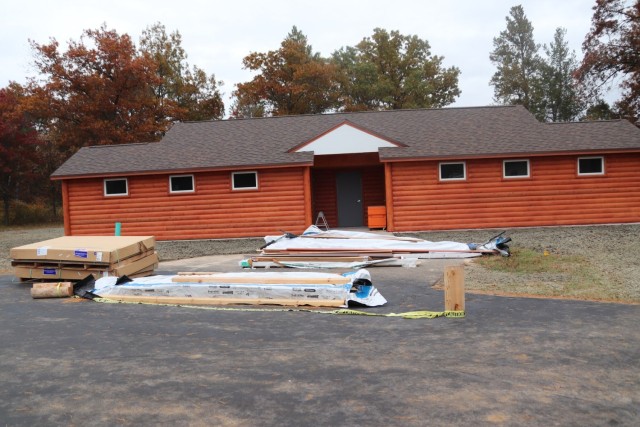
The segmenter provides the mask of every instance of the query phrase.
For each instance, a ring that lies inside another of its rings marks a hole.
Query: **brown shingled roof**
[[[612,121],[547,124],[540,123],[522,106],[482,107],[407,110],[291,116],[235,120],[176,123],[159,143],[150,143],[87,147],[81,149],[52,174],[52,178],[198,170],[256,168],[278,165],[313,165],[313,154],[309,152],[287,152],[292,148],[312,139],[347,120],[362,128],[400,143],[406,147],[381,148],[379,152],[381,161],[424,158],[453,157],[473,157],[498,155],[547,154],[569,152],[640,150],[640,130],[626,121]]]

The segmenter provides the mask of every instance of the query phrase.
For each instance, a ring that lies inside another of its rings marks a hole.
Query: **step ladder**
[[[329,228],[328,223],[326,219],[325,215],[323,211],[319,211],[315,222],[315,226],[319,228],[324,227],[328,232]]]

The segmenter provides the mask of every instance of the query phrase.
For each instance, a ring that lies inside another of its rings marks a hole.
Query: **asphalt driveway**
[[[239,425],[243,426],[302,425],[430,426],[449,425],[640,425],[640,306],[572,301],[498,297],[466,294],[466,317],[410,320],[398,318],[333,315],[294,311],[219,311],[183,307],[101,303],[72,299],[31,300],[28,286],[14,281],[12,276],[0,276],[0,425]],[[432,260],[417,268],[370,268],[374,283],[389,302],[388,306],[364,310],[381,313],[443,309],[443,294],[429,286],[442,275],[444,263]],[[239,257],[232,256],[160,264],[160,272],[234,270]]]

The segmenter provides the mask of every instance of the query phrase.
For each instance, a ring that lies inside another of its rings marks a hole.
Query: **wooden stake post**
[[[464,266],[445,266],[444,281],[445,311],[465,311],[464,283]]]

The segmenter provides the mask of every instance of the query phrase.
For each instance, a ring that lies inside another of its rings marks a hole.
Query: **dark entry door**
[[[363,226],[362,184],[362,180],[360,172],[354,171],[347,171],[343,172],[337,172],[336,177],[338,215],[338,227],[358,227]]]

